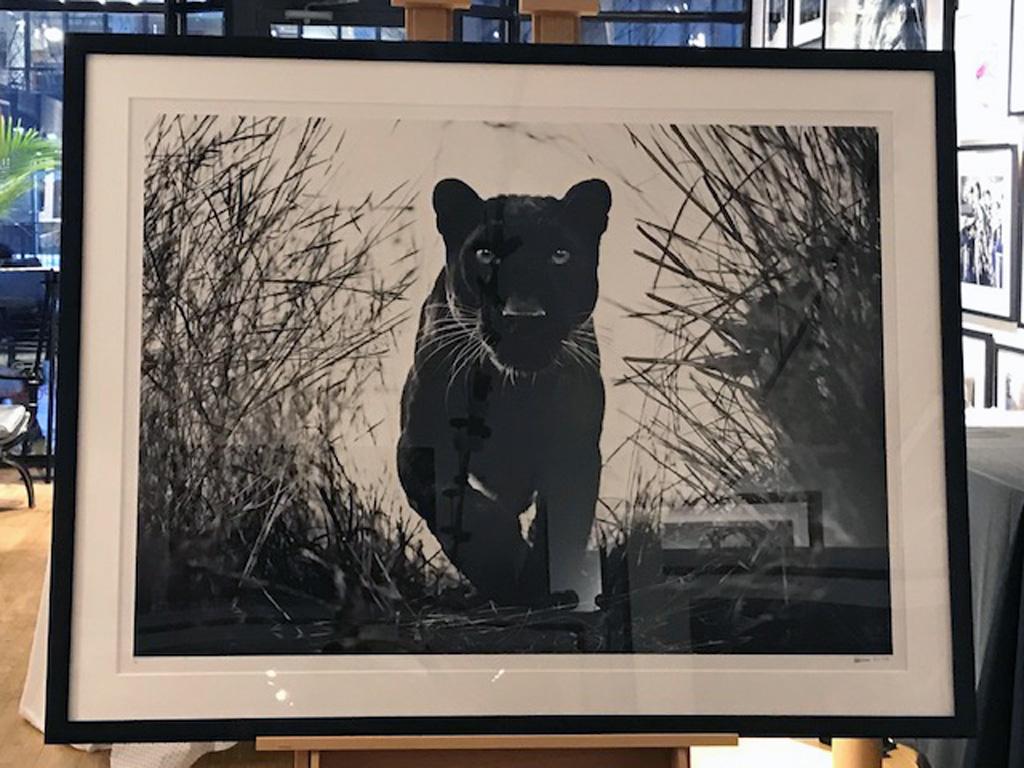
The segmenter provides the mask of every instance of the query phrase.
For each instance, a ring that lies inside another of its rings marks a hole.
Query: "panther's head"
[[[473,334],[481,351],[504,373],[536,373],[553,363],[563,353],[572,351],[573,337],[590,317],[597,299],[599,243],[607,225],[612,192],[604,181],[595,179],[577,183],[561,198],[510,194],[484,199],[461,180],[447,179],[437,183],[432,197],[438,226],[447,250],[446,272],[448,304],[456,321]]]

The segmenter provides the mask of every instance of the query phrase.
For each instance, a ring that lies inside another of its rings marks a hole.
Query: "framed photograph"
[[[992,126],[1006,119],[1006,108],[1009,52],[1009,35],[993,33],[990,11],[985,5],[977,5],[973,10],[959,9],[956,14],[955,39],[954,49],[958,63],[956,89],[958,109],[958,135],[963,136],[988,136]]]
[[[257,735],[701,732],[951,735],[970,729],[973,685],[967,570],[952,63],[937,57],[796,52],[582,49],[553,46],[392,45],[80,36],[68,41],[62,380],[59,443],[47,739],[77,742],[235,738]],[[687,571],[671,558],[711,543],[713,558]],[[711,524],[694,531],[683,511],[704,510]]]
[[[789,13],[792,20],[792,47],[798,47],[805,46],[822,39],[824,32],[825,0],[790,0],[791,3]]]
[[[872,50],[884,51],[942,50],[945,26],[944,15],[944,0],[827,0],[824,47],[828,49]]]
[[[995,349],[995,407],[1001,410],[1015,412],[1024,411],[1024,349],[1015,348],[997,345]]]
[[[964,409],[968,410],[992,407],[994,399],[994,376],[995,344],[991,334],[964,329],[963,334],[963,349],[964,371],[963,375],[964,395]]]
[[[1024,43],[1024,9],[1019,0],[1010,0],[1011,12],[1009,63],[1009,101],[1008,110],[1010,114],[1024,114],[1024,52],[1021,48]]]
[[[792,0],[754,0],[751,9],[751,19],[752,37],[761,43],[759,47],[770,48],[788,48],[790,44],[790,10]]]
[[[960,260],[962,303],[964,311],[1009,320],[1017,319],[1019,313],[1020,281],[1020,247],[1018,231],[1018,169],[1016,148],[1011,145],[963,146],[958,153],[959,185]]]

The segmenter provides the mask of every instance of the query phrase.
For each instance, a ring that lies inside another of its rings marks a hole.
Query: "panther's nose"
[[[505,317],[522,318],[540,318],[546,316],[546,312],[536,299],[513,296],[507,299],[502,309],[502,314]]]

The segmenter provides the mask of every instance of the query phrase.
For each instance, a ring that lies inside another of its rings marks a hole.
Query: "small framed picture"
[[[883,50],[941,50],[943,43],[944,13],[941,2],[927,2],[927,14],[924,0],[828,0],[824,13],[827,20],[824,47],[828,49]]]
[[[809,492],[741,494],[711,503],[703,503],[665,511],[662,520],[662,542],[665,552],[720,552],[724,550],[775,550],[820,547],[823,542],[821,493]]]
[[[1009,66],[1009,99],[1008,110],[1010,114],[1024,114],[1024,50],[1019,49],[1024,43],[1024,5],[1018,0],[1011,0],[1011,12]]]
[[[995,349],[995,406],[1001,410],[1015,412],[1024,412],[1024,349],[1015,348],[997,345]]]
[[[790,28],[789,24],[791,0],[760,0],[755,3],[755,11],[753,15],[753,25],[759,28],[763,47],[768,48],[788,48],[790,44]]]
[[[963,334],[963,360],[964,406],[965,410],[979,409],[993,406],[992,377],[995,347],[993,338],[990,334],[964,329]]]
[[[790,0],[791,4],[789,14],[792,21],[792,33],[791,38],[793,47],[802,47],[821,39],[824,32],[825,0]]]
[[[1012,145],[965,146],[958,152],[959,170],[958,190],[959,210],[959,242],[962,304],[964,311],[1009,320],[1018,319],[1020,288],[1019,284],[1020,254],[1017,232],[1017,150]]]

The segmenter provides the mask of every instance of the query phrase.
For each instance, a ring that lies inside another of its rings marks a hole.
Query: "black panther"
[[[606,182],[594,179],[575,184],[562,198],[505,194],[484,200],[463,181],[448,178],[435,185],[433,205],[447,258],[421,311],[413,364],[403,388],[398,470],[408,500],[436,536],[448,557],[482,596],[505,605],[551,605],[573,601],[595,512],[601,468],[600,444],[605,398],[592,315],[597,298],[599,244],[608,222],[612,194]],[[532,507],[536,510],[532,525],[524,533],[520,518]]]

